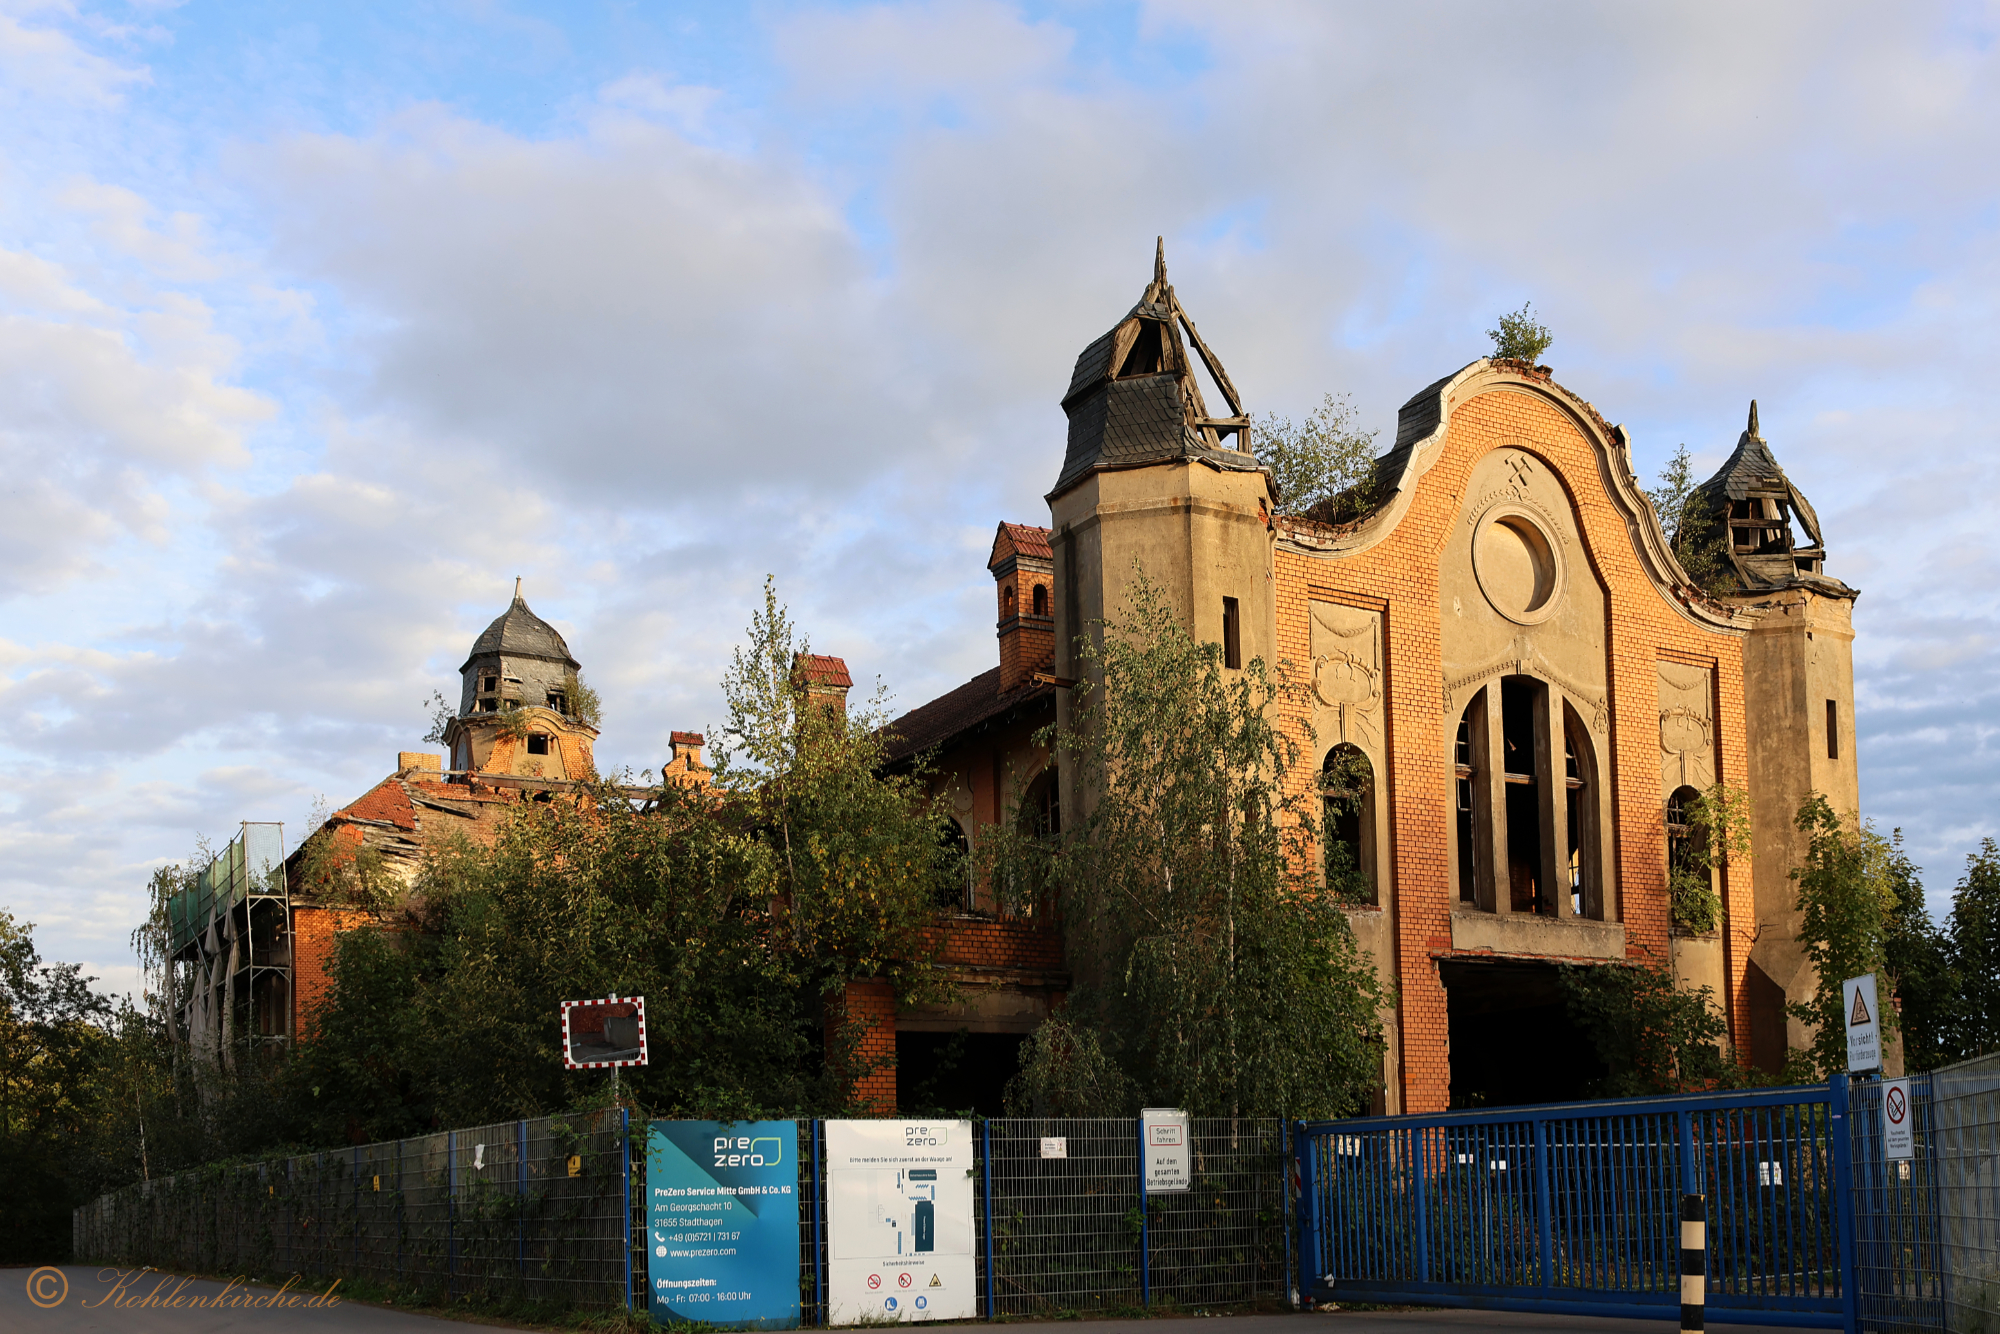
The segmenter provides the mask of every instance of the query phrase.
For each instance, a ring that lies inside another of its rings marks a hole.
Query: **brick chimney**
[[[844,713],[848,691],[854,684],[843,659],[835,656],[800,653],[795,656],[794,671],[804,686],[809,700],[819,702],[828,707],[836,707]]]
[[[1051,670],[1054,657],[1054,568],[1048,528],[1005,523],[999,525],[988,566],[996,581],[1000,670],[999,691],[1005,693],[1028,683],[1035,672]]]
[[[712,772],[703,762],[702,755],[705,739],[703,733],[674,731],[670,733],[671,758],[661,771],[662,782],[686,786],[701,786],[711,782]]]

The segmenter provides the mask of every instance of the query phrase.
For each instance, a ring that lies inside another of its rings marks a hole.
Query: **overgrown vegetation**
[[[1700,495],[1688,448],[1682,443],[1659,474],[1659,484],[1645,492],[1655,509],[1671,550],[1692,583],[1712,596],[1723,596],[1739,591],[1741,586],[1727,551],[1727,526],[1721,514]]]
[[[1281,512],[1335,524],[1350,522],[1368,513],[1379,501],[1374,444],[1377,432],[1358,429],[1356,411],[1348,396],[1328,394],[1314,411],[1299,423],[1273,413],[1258,420],[1252,439],[1259,459],[1270,470]]]
[[[1741,1086],[1748,1078],[1726,1045],[1727,1025],[1718,1000],[1707,986],[1693,991],[1677,987],[1668,967],[1642,962],[1626,962],[1583,967],[1562,965],[1560,981],[1569,1015],[1588,1036],[1608,1073],[1590,1093],[1596,1097],[1631,1097]]]
[[[1716,930],[1722,922],[1722,901],[1716,884],[1732,858],[1746,857],[1750,850],[1749,796],[1745,790],[1717,783],[1697,797],[1678,813],[1685,822],[1686,834],[1670,838],[1669,877],[1670,918],[1675,929],[1701,935]]]
[[[1897,905],[1894,880],[1915,875],[1897,840],[1884,839],[1872,826],[1844,821],[1821,794],[1814,793],[1797,813],[1796,826],[1808,838],[1805,863],[1791,872],[1802,917],[1795,938],[1818,976],[1818,986],[1810,1000],[1789,1004],[1788,1012],[1811,1028],[1816,1035],[1810,1047],[1792,1050],[1787,1063],[1787,1078],[1818,1081],[1846,1068],[1845,1018],[1842,1008],[1841,980],[1873,972],[1888,978],[1886,942]],[[1883,1005],[1879,1018],[1885,1048],[1898,1029],[1894,1005]]]
[[[1547,327],[1534,319],[1531,303],[1525,303],[1519,310],[1498,316],[1498,329],[1486,331],[1494,344],[1493,358],[1500,360],[1512,360],[1536,365],[1554,340]]]
[[[1324,1116],[1350,1112],[1380,1082],[1379,986],[1316,862],[1318,783],[1294,788],[1301,747],[1276,725],[1280,702],[1294,686],[1257,659],[1225,678],[1219,644],[1196,642],[1141,572],[1125,618],[1079,640],[1088,681],[1076,689],[1076,725],[1044,734],[1090,809],[1055,839],[1020,833],[986,839],[988,872],[1028,907],[1059,909],[1075,977],[1063,1027],[1035,1046],[1009,1093],[1010,1106],[1058,1115],[1134,1113],[1141,1103],[1186,1107],[1197,1115]]]

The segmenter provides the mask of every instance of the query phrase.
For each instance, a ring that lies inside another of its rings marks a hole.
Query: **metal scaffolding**
[[[286,1045],[294,1031],[292,930],[282,823],[243,822],[240,834],[199,873],[193,885],[168,899],[169,951],[185,1002],[176,1017],[192,1053],[234,1067],[240,1052]]]

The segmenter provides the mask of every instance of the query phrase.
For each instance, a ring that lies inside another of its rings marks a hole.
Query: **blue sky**
[[[127,937],[148,871],[249,819],[282,819],[296,840],[317,797],[351,799],[419,742],[423,705],[521,576],[606,697],[608,764],[655,767],[671,730],[715,723],[720,670],[768,571],[815,642],[912,706],[984,668],[993,653],[984,551],[997,519],[1036,521],[1062,451],[1059,397],[1075,352],[1130,305],[1162,232],[1176,286],[1255,409],[1298,415],[1336,391],[1387,432],[1404,397],[1483,352],[1494,315],[1531,299],[1554,329],[1557,377],[1628,429],[1647,478],[1682,441],[1712,468],[1758,397],[1766,436],[1829,526],[1830,571],[1859,587],[1857,662],[1864,814],[1906,832],[1940,904],[1977,840],[1995,832],[1996,615],[1994,297],[2000,254],[1993,5],[1364,6],[1260,0],[1118,4],[144,4],[0,0],[0,448],[13,522],[0,532],[0,718],[0,906],[37,923],[44,950],[129,986]]]

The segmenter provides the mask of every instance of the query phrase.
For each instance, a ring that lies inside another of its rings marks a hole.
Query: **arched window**
[[[1565,702],[1564,713],[1566,823],[1568,847],[1566,880],[1573,915],[1601,921],[1605,915],[1601,882],[1598,789],[1595,749],[1586,726],[1574,710]]]
[[[1001,615],[1003,619],[1010,618],[1016,614],[1016,590],[1010,585],[1002,588],[1001,597],[1002,604]]]
[[[1048,615],[1048,594],[1046,586],[1041,584],[1037,584],[1033,586],[1032,601],[1033,614],[1039,617]]]
[[[1023,797],[1020,809],[1021,829],[1035,838],[1051,838],[1061,833],[1061,823],[1058,773],[1052,765],[1043,770],[1029,786]]]
[[[1356,904],[1374,904],[1377,900],[1375,877],[1375,784],[1372,766],[1364,753],[1349,743],[1330,749],[1323,764],[1322,779],[1324,868],[1328,890],[1338,901]]]
[[[1483,734],[1483,712],[1485,695],[1483,691],[1475,695],[1462,714],[1457,726],[1453,749],[1454,779],[1453,787],[1455,820],[1454,860],[1460,902],[1476,905],[1479,901],[1478,874],[1482,860],[1477,847],[1476,786],[1484,767],[1473,738]]]
[[[972,864],[968,837],[955,819],[946,817],[940,825],[934,896],[935,905],[942,911],[960,913],[970,910],[972,898]]]
[[[1709,915],[1706,905],[1711,896],[1713,881],[1707,858],[1707,830],[1697,818],[1701,794],[1692,786],[1681,786],[1668,797],[1666,816],[1669,894],[1676,925],[1693,919],[1692,929],[1700,930]]]

